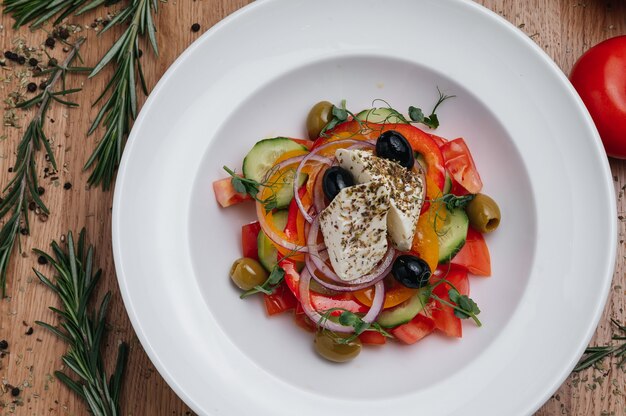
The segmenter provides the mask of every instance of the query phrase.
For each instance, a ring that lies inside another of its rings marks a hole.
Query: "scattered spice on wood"
[[[29,336],[33,334],[34,330],[33,327],[29,327],[25,333],[25,335]]]
[[[39,265],[46,265],[48,262],[47,258],[45,256],[41,255],[40,255],[37,260]]]
[[[13,387],[11,390],[11,395],[14,397],[16,397],[20,395],[20,389],[17,387]]]
[[[51,49],[53,49],[56,43],[55,39],[52,37],[48,37],[45,42],[45,46]]]
[[[66,190],[70,190],[72,188],[72,184],[69,182],[65,182],[63,188]]]
[[[17,60],[17,61],[20,65],[24,65],[26,61],[26,58],[23,56],[19,56]]]
[[[0,343],[0,349],[4,350],[8,349],[8,347],[9,345],[7,340],[1,340]]]
[[[27,84],[27,91],[31,93],[36,91],[38,86],[37,85],[36,83],[32,82],[31,82]]]
[[[29,202],[29,203],[28,207],[30,211],[34,211],[37,207],[35,202],[33,201]]]
[[[27,228],[23,227],[22,229],[21,227],[20,233],[25,236],[29,235],[29,230]]]
[[[54,67],[58,65],[58,60],[54,58],[50,58],[49,63],[48,61],[48,66],[50,67]]]
[[[37,189],[37,191],[40,196],[44,194],[45,193],[45,189],[42,187],[40,185]]]
[[[200,29],[201,28],[199,23],[196,23],[192,24],[191,28],[192,32],[198,32]]]
[[[33,67],[36,67],[38,64],[39,63],[37,59],[33,57],[30,57],[28,61],[29,65]]]

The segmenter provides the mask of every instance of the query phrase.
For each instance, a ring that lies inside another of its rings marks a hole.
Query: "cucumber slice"
[[[408,124],[408,122],[404,116],[401,113],[391,108],[382,107],[384,108],[377,108],[367,109],[360,112],[356,114],[356,118],[361,121],[364,121],[372,123],[383,124],[387,123],[388,124]]]
[[[439,251],[439,263],[444,263],[449,262],[464,245],[466,240],[469,222],[467,215],[463,209],[456,209],[452,211],[447,211],[447,216],[445,222],[438,233]]]
[[[444,195],[449,193],[451,192],[452,184],[452,180],[450,175],[446,172],[444,186],[442,191]]]
[[[277,262],[278,251],[266,234],[261,230],[258,235],[257,239],[258,249],[258,256],[261,264],[270,272],[275,266]],[[273,224],[279,229],[283,230],[287,223],[288,213],[287,209],[273,212]]]
[[[258,182],[263,182],[267,173],[281,155],[289,151],[302,150],[307,150],[305,146],[299,144],[285,137],[278,137],[262,140],[256,143],[243,160],[243,173],[246,178],[254,180]]]
[[[293,187],[293,182],[295,174],[295,170],[286,173],[280,180],[280,185],[272,186],[275,190],[276,204],[276,208],[280,209],[287,208],[294,196]],[[298,188],[302,186],[306,181],[309,175],[301,173],[298,179]]]
[[[418,289],[417,293],[407,300],[399,305],[387,310],[383,310],[376,321],[383,327],[388,328],[395,327],[399,325],[407,323],[413,319],[425,306],[430,296],[429,290],[423,288]]]

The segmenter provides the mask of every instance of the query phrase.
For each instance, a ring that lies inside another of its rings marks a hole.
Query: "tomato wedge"
[[[258,260],[258,235],[260,231],[260,225],[258,221],[257,221],[242,226],[242,247],[243,257],[254,258],[252,259]]]
[[[392,329],[390,331],[395,338],[406,344],[413,344],[422,339],[434,331],[435,323],[432,319],[421,314],[419,314],[409,322]]]
[[[318,138],[314,144],[313,148],[328,141],[348,138],[360,140],[375,140],[385,131],[393,130],[403,135],[407,140],[415,152],[419,153],[424,157],[426,164],[426,175],[436,184],[439,189],[443,189],[445,178],[444,158],[439,147],[431,135],[410,124],[391,124],[359,123],[355,121],[347,121],[337,126],[327,133],[331,138]]]
[[[365,331],[359,335],[359,338],[363,344],[372,345],[384,345],[386,342],[386,337],[378,332],[374,331]]]
[[[214,194],[217,201],[221,206],[225,208],[230,206],[235,205],[244,201],[252,199],[250,195],[246,194],[238,193],[235,189],[232,184],[231,178],[227,177],[213,182],[212,187],[213,185]]]
[[[483,184],[470,151],[465,142],[462,138],[457,138],[442,145],[441,150],[445,163],[445,167],[450,173],[454,180],[470,193],[474,194],[479,193],[482,188]]]
[[[349,293],[343,293],[336,295],[329,296],[320,294],[315,292],[310,292],[311,296],[311,303],[315,310],[322,312],[332,308],[339,308],[347,310],[354,313],[366,313],[370,308],[356,301],[353,295]],[[284,259],[279,262],[280,267],[285,271],[285,282],[297,299],[300,300],[299,291],[299,284],[300,276],[296,269],[295,262],[291,259]]]
[[[298,305],[298,301],[290,290],[285,284],[280,284],[271,295],[264,294],[264,302],[267,313],[270,316],[294,309]]]
[[[491,276],[491,270],[490,255],[488,247],[482,234],[470,227],[466,238],[466,242],[462,249],[454,256],[451,262],[456,265],[460,266],[467,270],[471,274],[479,276]]]
[[[435,306],[430,312],[436,328],[451,337],[462,337],[462,327],[460,318],[455,316],[453,308],[435,300]],[[466,271],[453,265],[440,267],[432,278],[434,282],[443,277],[451,283],[463,295],[469,295],[469,282]],[[446,283],[442,283],[434,288],[433,293],[445,301],[450,302],[450,300],[448,292],[451,286]]]

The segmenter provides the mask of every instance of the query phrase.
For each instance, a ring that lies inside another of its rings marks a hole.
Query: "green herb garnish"
[[[359,335],[368,330],[378,332],[384,336],[389,338],[393,338],[393,336],[382,328],[377,322],[370,323],[364,322],[360,316],[352,312],[342,308],[330,308],[323,313],[318,323],[321,325],[331,317],[332,313],[340,311],[342,312],[337,318],[339,323],[342,325],[354,328],[354,334],[349,337],[337,337],[337,341],[340,343],[348,343],[356,339]]]
[[[429,116],[425,118],[423,111],[419,108],[412,106],[409,107],[408,112],[410,118],[412,122],[421,123],[433,129],[439,127],[440,123],[436,114],[437,108],[445,101],[450,98],[457,97],[454,95],[444,95],[437,86],[437,89],[439,96],[438,100]]]
[[[606,358],[612,356],[621,358],[617,365],[618,368],[624,370],[623,366],[626,362],[626,326],[622,325],[614,319],[611,319],[612,324],[617,328],[618,332],[617,334],[613,334],[612,339],[614,341],[618,341],[616,344],[603,346],[593,346],[587,347],[583,355],[573,371],[578,372],[598,364]]]

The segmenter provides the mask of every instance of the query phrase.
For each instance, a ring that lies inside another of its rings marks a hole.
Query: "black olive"
[[[343,188],[349,187],[355,185],[354,179],[350,172],[338,166],[333,166],[326,170],[323,177],[323,189],[324,193],[331,202]]]
[[[430,267],[428,265],[423,259],[412,255],[400,255],[395,260],[392,269],[392,273],[396,280],[403,285],[410,288],[420,288],[428,284],[431,273]]]
[[[410,169],[414,166],[414,154],[412,149],[406,138],[401,134],[394,130],[390,130],[381,134],[377,140],[376,145],[376,154],[380,157],[395,161],[405,168]]]

